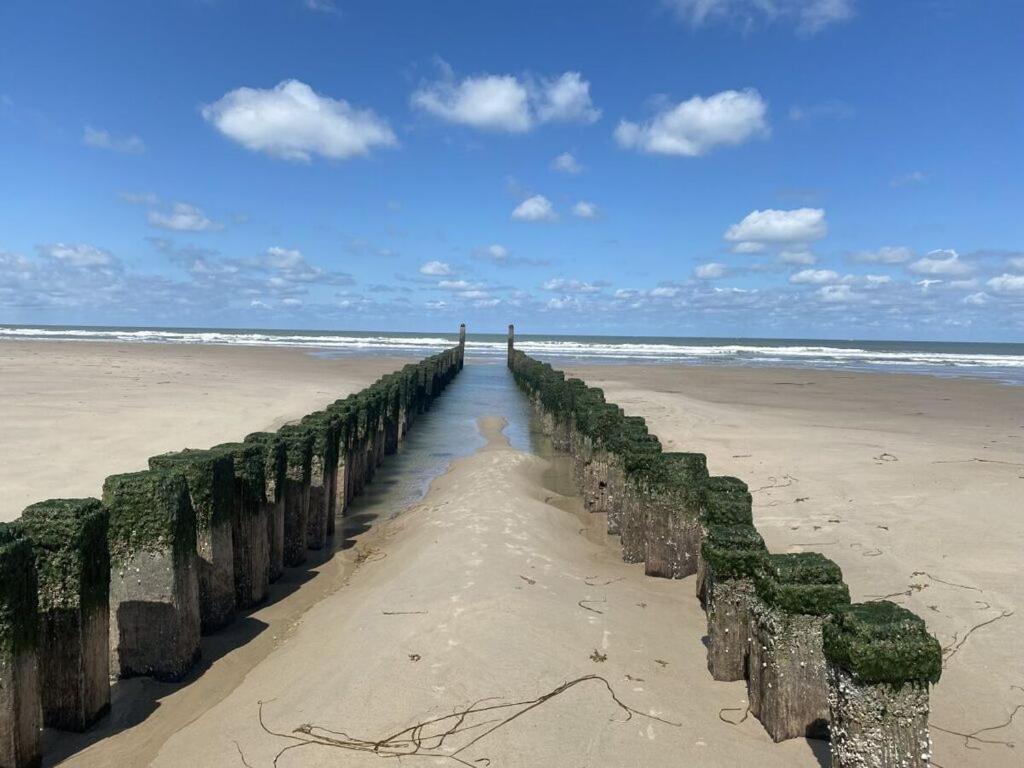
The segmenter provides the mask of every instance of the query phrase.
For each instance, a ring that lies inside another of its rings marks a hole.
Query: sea
[[[946,377],[974,377],[992,379],[1008,384],[1024,386],[1024,343],[999,343],[751,338],[555,335],[516,334],[516,348],[552,363],[653,364],[795,367],[841,370],[915,373]],[[114,327],[0,325],[0,340],[35,340],[260,346],[301,348],[323,356],[366,355],[428,355],[457,341],[457,333],[422,333],[198,328]],[[506,354],[506,334],[471,334],[467,335],[467,356],[499,359]]]

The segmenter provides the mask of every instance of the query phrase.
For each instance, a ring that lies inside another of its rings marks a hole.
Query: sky
[[[1013,0],[561,0],[403,2],[392,0],[111,0],[53,4],[6,0],[0,6],[0,323],[435,331],[467,323],[471,331],[497,331],[512,321],[524,332],[641,335],[1024,341],[1024,4]]]

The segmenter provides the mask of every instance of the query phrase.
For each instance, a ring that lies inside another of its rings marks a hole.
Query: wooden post
[[[508,327],[507,356],[507,363],[510,368],[512,367],[514,348],[514,325],[511,323]]]
[[[464,365],[465,346],[466,338],[466,327],[465,323],[460,324],[459,337],[458,370],[461,370]]]

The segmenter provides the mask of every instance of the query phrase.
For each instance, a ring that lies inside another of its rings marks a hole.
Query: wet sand
[[[105,476],[144,469],[149,456],[186,447],[204,447],[240,439],[254,431],[272,429],[369,385],[379,376],[399,368],[407,359],[377,357],[315,358],[303,350],[157,344],[7,341],[0,343],[0,419],[4,432],[0,445],[0,520],[15,519],[28,504],[52,497],[100,496]]]
[[[1020,580],[1024,551],[1024,388],[983,381],[897,374],[867,374],[816,370],[625,365],[621,366],[566,366],[566,371],[604,389],[608,400],[645,419],[668,449],[707,453],[710,472],[742,477],[753,490],[755,522],[772,552],[819,550],[841,565],[855,602],[886,596],[922,615],[947,650],[944,674],[932,697],[932,734],[937,765],[985,768],[1020,765],[1024,735],[1024,677],[1024,581]],[[995,726],[976,735],[992,744],[944,732],[940,728],[965,734]]]

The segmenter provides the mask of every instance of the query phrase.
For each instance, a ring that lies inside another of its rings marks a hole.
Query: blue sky
[[[105,324],[443,331],[465,319],[472,330],[497,331],[509,322],[536,332],[1020,341],[1024,338],[1024,151],[1024,57],[1020,45],[1024,5],[1010,0],[702,0],[414,2],[335,0],[195,0],[48,4],[6,0],[0,8],[0,323]]]

